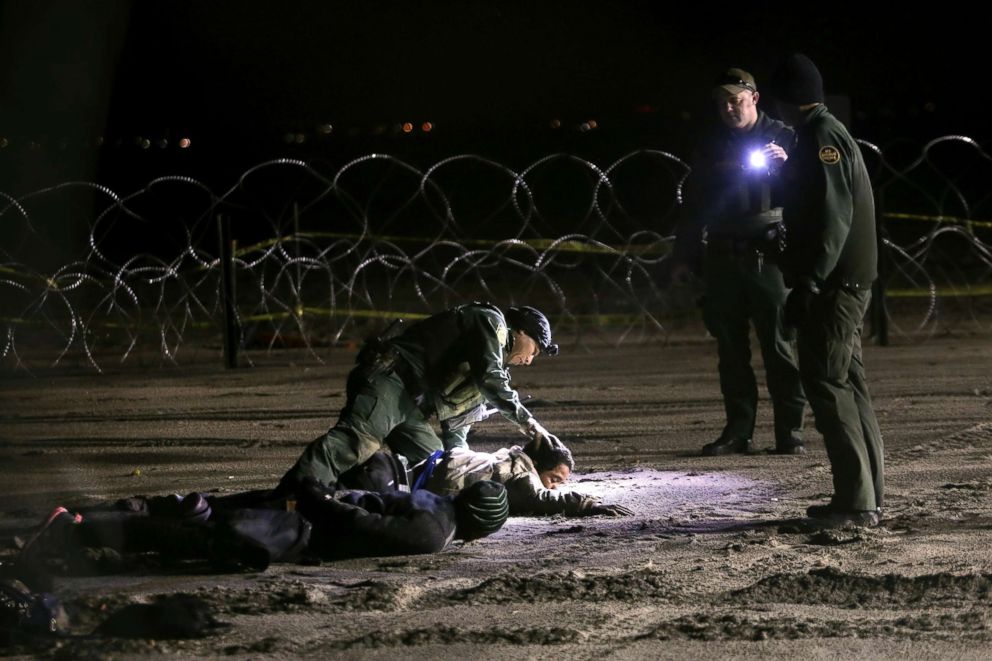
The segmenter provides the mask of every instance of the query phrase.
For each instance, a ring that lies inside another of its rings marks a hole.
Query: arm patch
[[[821,162],[827,165],[834,165],[840,162],[841,158],[841,154],[837,148],[833,146],[824,146],[820,148],[818,155]]]

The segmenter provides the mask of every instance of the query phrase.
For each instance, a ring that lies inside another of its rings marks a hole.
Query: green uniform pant
[[[883,505],[884,473],[883,442],[873,409],[865,377],[861,343],[862,321],[870,299],[870,292],[824,291],[816,297],[807,318],[800,325],[798,331],[799,360],[803,384],[813,411],[817,430],[821,432],[832,469],[834,492],[831,504],[841,510],[872,510]]]
[[[750,439],[754,430],[758,398],[757,382],[751,365],[750,324],[754,325],[765,367],[768,390],[772,401],[776,444],[788,446],[801,441],[805,400],[794,350],[795,332],[783,325],[783,308],[787,293],[780,270],[775,264],[761,263],[754,252],[738,255],[709,250],[706,255],[704,278],[706,288],[703,306],[703,318],[707,329],[717,342],[719,362],[718,369],[726,416],[722,438]]]
[[[296,463],[281,480],[280,489],[291,489],[306,477],[313,477],[323,484],[334,486],[341,473],[368,460],[384,443],[395,453],[402,454],[413,464],[427,458],[433,451],[443,449],[441,441],[416,403],[407,391],[401,379],[393,372],[370,372],[366,367],[358,366],[349,374],[347,389],[347,402],[335,426],[309,444]]]

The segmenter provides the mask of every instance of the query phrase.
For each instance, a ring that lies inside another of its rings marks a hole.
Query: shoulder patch
[[[823,164],[832,165],[839,163],[841,159],[841,155],[837,148],[833,146],[822,146],[819,151],[819,159]]]
[[[498,341],[502,347],[507,344],[508,336],[508,331],[507,327],[504,323],[500,322],[497,327],[496,332]]]

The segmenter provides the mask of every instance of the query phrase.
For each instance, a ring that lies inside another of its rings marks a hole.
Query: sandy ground
[[[261,574],[216,575],[163,572],[58,579],[56,588],[75,618],[74,633],[86,634],[115,607],[181,591],[207,599],[230,630],[201,640],[167,641],[74,638],[42,651],[60,658],[221,655],[257,658],[316,656],[340,658],[588,658],[805,657],[813,659],[862,657],[987,658],[992,633],[992,394],[988,337],[942,337],[920,344],[866,349],[866,364],[887,449],[887,503],[883,527],[871,530],[820,531],[801,518],[806,506],[830,495],[830,470],[820,438],[811,428],[807,456],[698,457],[698,447],[717,436],[722,425],[713,343],[691,339],[668,344],[565,350],[562,356],[516,372],[515,383],[544,423],[572,446],[579,466],[572,486],[630,506],[637,515],[627,519],[516,518],[490,538],[430,556],[365,559],[306,566],[279,565]],[[212,368],[4,377],[0,382],[0,464],[6,525],[40,516],[53,506],[130,495],[217,489],[228,492],[272,486],[306,443],[331,423],[343,401],[343,382],[352,354],[344,349],[331,351],[328,363],[225,371]],[[476,449],[492,449],[519,440],[508,424],[495,420],[481,424],[470,439]],[[771,445],[769,408],[765,398],[755,442],[761,449]]]

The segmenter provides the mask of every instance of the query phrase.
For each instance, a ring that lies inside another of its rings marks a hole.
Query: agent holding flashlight
[[[701,272],[705,287],[702,309],[705,326],[717,341],[719,377],[727,421],[719,437],[701,449],[708,456],[751,452],[758,396],[757,380],[751,366],[750,327],[753,323],[760,344],[774,415],[774,452],[788,455],[804,453],[802,434],[805,402],[795,355],[795,332],[783,324],[783,309],[788,292],[776,260],[784,246],[779,171],[795,141],[794,130],[758,109],[759,93],[753,75],[742,69],[730,68],[719,77],[712,91],[720,123],[714,125],[696,150],[687,182],[683,220],[677,235],[671,277],[678,284],[690,271]]]

